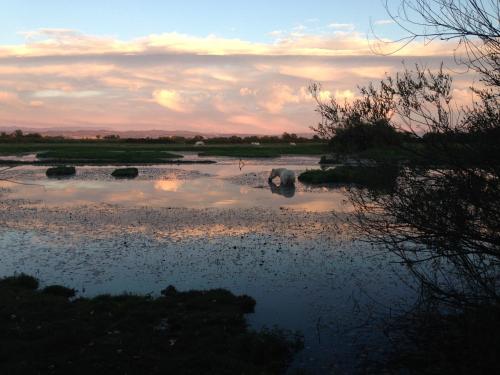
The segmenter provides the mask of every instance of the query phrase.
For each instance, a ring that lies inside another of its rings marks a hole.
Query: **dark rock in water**
[[[133,167],[131,168],[123,168],[117,169],[112,172],[112,176],[118,178],[134,178],[138,176],[138,169]]]
[[[54,167],[47,169],[46,174],[49,177],[56,177],[71,176],[77,173],[75,167],[71,166],[57,166],[59,167]]]

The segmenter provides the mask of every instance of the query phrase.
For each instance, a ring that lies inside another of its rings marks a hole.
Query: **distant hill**
[[[130,130],[120,131],[108,129],[67,127],[63,128],[58,127],[50,128],[34,128],[24,127],[0,126],[0,132],[5,132],[10,133],[18,129],[22,130],[25,133],[38,133],[44,136],[62,136],[66,138],[96,138],[98,135],[102,137],[109,135],[118,135],[122,138],[154,138],[174,136],[191,137],[198,135],[208,138],[237,136],[241,137],[252,136],[259,136],[263,134],[228,133],[203,133],[191,131],[177,130],[158,130],[154,129],[148,130]],[[298,136],[309,138],[312,137],[312,133],[299,133]]]

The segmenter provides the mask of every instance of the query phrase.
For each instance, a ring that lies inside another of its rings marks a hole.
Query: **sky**
[[[0,127],[13,126],[36,128],[56,127],[103,128],[118,130],[138,130],[155,129],[226,133],[279,134],[285,132],[307,133],[318,120],[313,101],[306,88],[312,82],[320,82],[323,88],[322,97],[351,100],[357,96],[357,87],[378,80],[407,66],[419,63],[432,68],[439,66],[441,61],[453,66],[452,47],[439,42],[428,45],[418,42],[390,56],[380,55],[372,30],[381,38],[393,40],[404,35],[388,16],[380,0],[325,1],[167,1],[34,1],[0,1]],[[466,96],[467,83],[463,77],[458,77],[457,94]]]

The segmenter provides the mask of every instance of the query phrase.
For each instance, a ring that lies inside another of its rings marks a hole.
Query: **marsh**
[[[344,187],[324,185],[317,187],[297,182],[293,194],[278,192],[266,182],[271,168],[286,167],[297,174],[308,169],[317,169],[319,157],[291,156],[272,159],[248,159],[241,170],[237,158],[218,157],[216,165],[138,166],[139,174],[135,180],[116,180],[110,175],[116,166],[80,167],[72,178],[61,180],[47,180],[44,166],[21,166],[9,171],[10,177],[30,185],[1,182],[0,241],[0,277],[22,272],[37,276],[43,286],[58,283],[74,288],[80,296],[127,292],[156,295],[167,285],[175,285],[180,291],[224,288],[236,294],[247,294],[256,299],[255,313],[247,317],[252,328],[275,327],[301,332],[305,339],[304,348],[296,357],[291,369],[305,368],[314,373],[323,373],[328,370],[354,371],[365,348],[383,343],[385,339],[381,331],[376,328],[382,318],[411,302],[414,295],[411,287],[395,280],[410,280],[404,269],[393,262],[392,255],[359,240],[341,218],[352,212]],[[186,159],[197,157],[186,153]]]

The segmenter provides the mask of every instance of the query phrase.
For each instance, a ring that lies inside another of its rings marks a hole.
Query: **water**
[[[387,252],[360,241],[343,220],[351,211],[343,189],[336,187],[311,188],[298,183],[293,195],[284,196],[272,191],[266,181],[270,169],[284,166],[299,172],[308,168],[317,168],[317,158],[299,157],[285,157],[277,159],[248,161],[242,166],[238,159],[217,158],[219,164],[139,167],[140,177],[135,180],[114,180],[109,176],[114,167],[82,167],[71,179],[49,180],[44,175],[45,168],[26,166],[10,172],[12,177],[31,185],[21,185],[3,181],[0,185],[0,276],[22,271],[39,277],[43,285],[58,283],[74,287],[83,295],[129,292],[157,294],[170,283],[181,290],[225,287],[237,294],[250,294],[257,301],[256,312],[247,317],[253,328],[278,327],[304,333],[305,349],[297,357],[293,367],[306,367],[314,373],[352,373],[365,350],[385,341],[378,326],[383,318],[413,299],[413,291],[404,285],[409,277]]]

